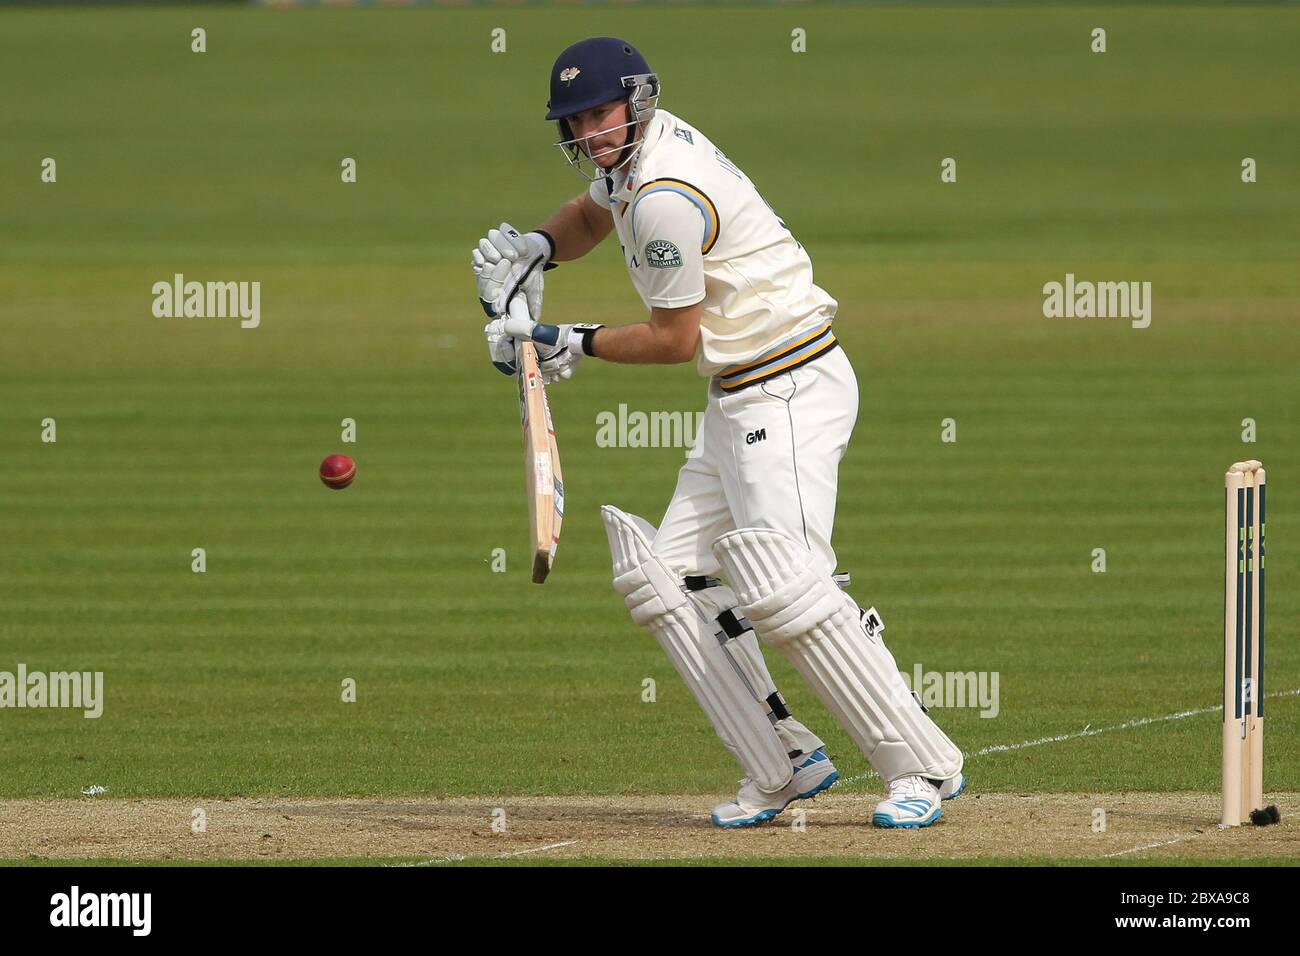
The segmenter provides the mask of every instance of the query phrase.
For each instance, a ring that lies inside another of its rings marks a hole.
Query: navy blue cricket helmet
[[[556,120],[561,141],[554,144],[562,149],[568,162],[585,178],[593,182],[611,170],[600,167],[581,147],[588,137],[574,138],[566,118],[601,104],[617,100],[626,100],[629,105],[629,122],[600,132],[604,133],[623,127],[637,127],[653,118],[661,86],[658,76],[652,71],[644,57],[628,42],[614,37],[592,37],[574,43],[561,53],[554,63],[551,73],[547,120]],[[642,139],[629,136],[628,141],[617,149],[628,152],[612,169],[616,169],[628,163],[640,148]],[[583,167],[583,160],[591,162],[595,174],[588,174]]]

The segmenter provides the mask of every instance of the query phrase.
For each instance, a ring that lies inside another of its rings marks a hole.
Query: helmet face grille
[[[627,167],[639,153],[645,139],[638,132],[638,127],[653,115],[653,110],[640,110],[629,100],[629,121],[580,137],[575,137],[566,119],[557,120],[557,126],[560,130],[561,140],[553,145],[561,149],[568,164],[586,181],[594,182],[621,168]],[[620,129],[629,129],[627,140],[621,145],[595,152],[595,159],[583,149],[583,144],[588,143],[594,136],[612,132]],[[594,160],[610,155],[618,155],[626,151],[627,155],[613,166],[604,167]]]

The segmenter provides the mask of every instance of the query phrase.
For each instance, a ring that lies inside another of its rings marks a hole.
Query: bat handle
[[[516,295],[511,301],[508,307],[504,331],[518,340],[526,340],[531,339],[532,330],[535,323],[529,314],[527,302],[522,295]]]

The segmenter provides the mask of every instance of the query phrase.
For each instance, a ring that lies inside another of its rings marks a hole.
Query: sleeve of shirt
[[[676,192],[660,191],[651,193],[637,201],[634,211],[633,227],[641,265],[647,277],[647,301],[654,307],[679,308],[703,301],[706,293],[704,277],[702,246],[705,229],[703,214],[693,202]]]
[[[588,189],[589,196],[598,205],[606,209],[610,209],[610,200],[605,177],[603,176],[593,181]]]

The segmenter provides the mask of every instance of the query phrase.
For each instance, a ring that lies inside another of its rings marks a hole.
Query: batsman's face
[[[572,134],[575,138],[590,137],[582,140],[580,144],[584,152],[602,167],[609,167],[616,163],[622,146],[627,145],[630,131],[626,100],[615,100],[589,109],[568,118],[568,123]]]

